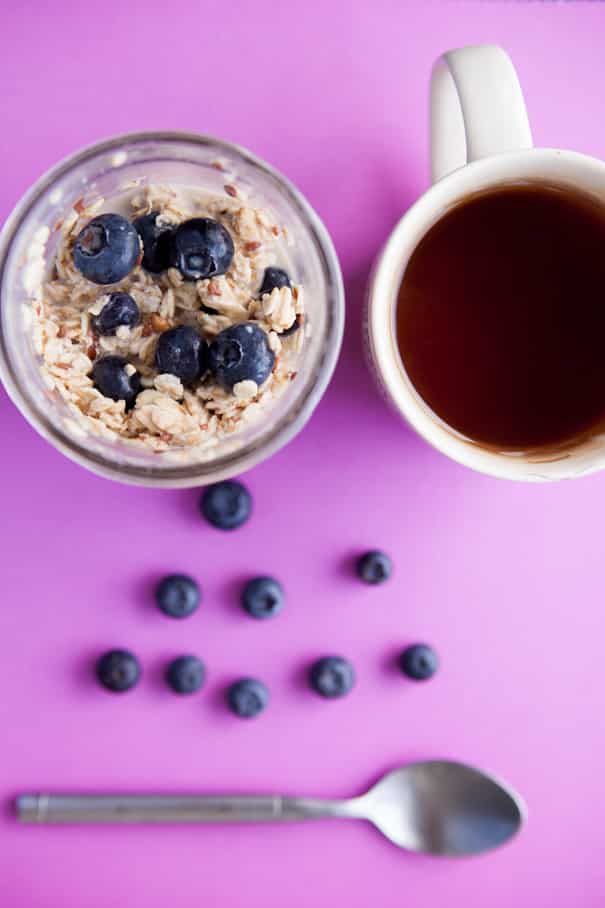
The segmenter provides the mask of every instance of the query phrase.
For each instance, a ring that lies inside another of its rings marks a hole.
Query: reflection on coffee
[[[505,450],[524,450],[560,444],[581,436],[605,421],[605,207],[589,197],[567,188],[528,182],[477,193],[452,208],[423,237],[407,265],[399,293],[397,313],[398,344],[406,372],[419,394],[443,421],[470,439]]]

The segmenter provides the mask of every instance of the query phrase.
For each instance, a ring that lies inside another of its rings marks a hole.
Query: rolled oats
[[[258,299],[265,268],[275,264],[286,232],[268,211],[250,206],[233,183],[225,183],[225,196],[209,196],[179,188],[158,185],[142,186],[135,181],[126,195],[130,219],[159,210],[157,224],[174,225],[196,215],[217,219],[230,233],[236,249],[228,273],[208,280],[186,281],[175,267],[157,275],[145,272],[138,264],[125,279],[107,289],[87,281],[73,265],[72,248],[76,235],[96,213],[110,209],[103,199],[79,199],[63,220],[59,245],[50,268],[45,260],[49,231],[37,235],[23,278],[32,302],[26,313],[34,348],[41,358],[41,376],[50,393],[65,399],[74,431],[126,442],[168,457],[180,451],[189,460],[201,458],[219,446],[221,439],[262,417],[294,378],[306,331],[280,336],[304,317],[302,286],[278,288]],[[226,327],[253,319],[265,330],[277,364],[262,387],[249,380],[238,382],[230,393],[214,382],[210,373],[195,387],[185,388],[177,376],[157,372],[154,356],[159,334],[171,327],[188,324],[197,328],[209,342]],[[92,382],[93,361],[108,354],[127,358],[127,375],[139,371],[142,389],[130,411],[123,402],[104,397]],[[96,336],[93,323],[114,290],[130,293],[142,313],[139,325],[119,327],[112,336]]]

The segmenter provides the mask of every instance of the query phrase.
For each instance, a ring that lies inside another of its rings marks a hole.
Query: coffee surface
[[[474,441],[502,449],[523,450],[559,444],[582,434],[605,421],[605,207],[585,196],[568,189],[539,184],[520,184],[476,194],[451,209],[425,235],[409,260],[400,288],[397,309],[397,337],[402,360],[413,385],[432,410],[450,426]]]

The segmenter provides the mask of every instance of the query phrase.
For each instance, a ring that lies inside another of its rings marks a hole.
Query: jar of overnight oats
[[[343,332],[344,302],[341,273],[331,241],[318,216],[292,185],[268,165],[236,146],[193,133],[137,133],[101,142],[64,160],[40,179],[15,208],[0,236],[0,376],[11,398],[35,429],[67,456],[100,475],[125,482],[153,486],[196,486],[239,474],[277,451],[304,426],[327,386],[337,361]]]

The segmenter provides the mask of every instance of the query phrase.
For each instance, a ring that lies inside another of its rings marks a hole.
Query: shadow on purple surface
[[[369,260],[366,265],[345,279],[346,316],[345,331],[342,348],[336,370],[324,399],[320,405],[312,424],[314,428],[328,417],[330,426],[321,425],[325,429],[329,428],[332,441],[339,428],[351,430],[351,415],[354,408],[356,425],[360,425],[360,432],[371,433],[385,430],[389,433],[397,432],[399,442],[403,444],[414,443],[415,436],[411,429],[387,406],[378,388],[365,354],[363,336],[364,327],[365,293],[372,264]]]
[[[396,648],[391,646],[388,650],[382,657],[380,661],[380,669],[382,673],[390,677],[395,676],[399,678],[405,683],[406,680],[402,674],[399,663],[399,659],[401,652],[411,643],[404,641]]]
[[[144,680],[149,688],[154,692],[168,695],[170,697],[175,698],[179,697],[169,689],[166,679],[166,672],[168,664],[174,659],[182,655],[186,655],[187,646],[176,651],[176,649],[161,656],[155,657],[150,664],[145,667],[145,676]]]
[[[132,588],[132,596],[128,598],[132,603],[134,608],[143,613],[149,618],[156,617],[164,617],[168,620],[175,620],[162,615],[157,605],[155,595],[155,590],[159,583],[169,571],[162,571],[156,568],[133,579]],[[177,568],[171,573],[178,573]]]
[[[181,489],[170,490],[171,497],[174,507],[187,526],[195,527],[196,531],[213,530],[201,515],[199,505],[200,491],[202,487],[201,484],[199,488]]]
[[[355,549],[348,552],[335,562],[334,574],[343,580],[352,582],[357,587],[361,582],[357,574],[357,563],[364,550],[360,547],[356,547]]]
[[[12,823],[16,821],[16,801],[17,795],[13,795],[1,800],[0,803],[0,818]]]
[[[311,657],[295,667],[288,679],[288,685],[293,691],[308,693],[310,689],[309,680],[309,675],[311,666],[314,660]]]
[[[340,392],[345,391],[347,398],[355,397],[356,407],[359,395],[363,404],[369,403],[373,408],[378,402],[383,409],[384,404],[368,368],[363,345],[363,326],[366,288],[373,262],[369,261],[355,273],[345,278],[346,319],[345,332],[341,354],[331,389]]]
[[[99,687],[96,677],[96,664],[103,651],[109,649],[109,646],[96,645],[98,646],[86,648],[79,653],[74,663],[71,678],[74,685],[78,690],[79,693],[84,692],[89,692],[96,697],[98,693]]]
[[[227,693],[229,686],[235,681],[239,679],[235,675],[234,676],[214,684],[207,692],[204,702],[205,708],[215,717],[223,720],[227,719],[232,723],[238,721],[229,710],[227,703]]]

